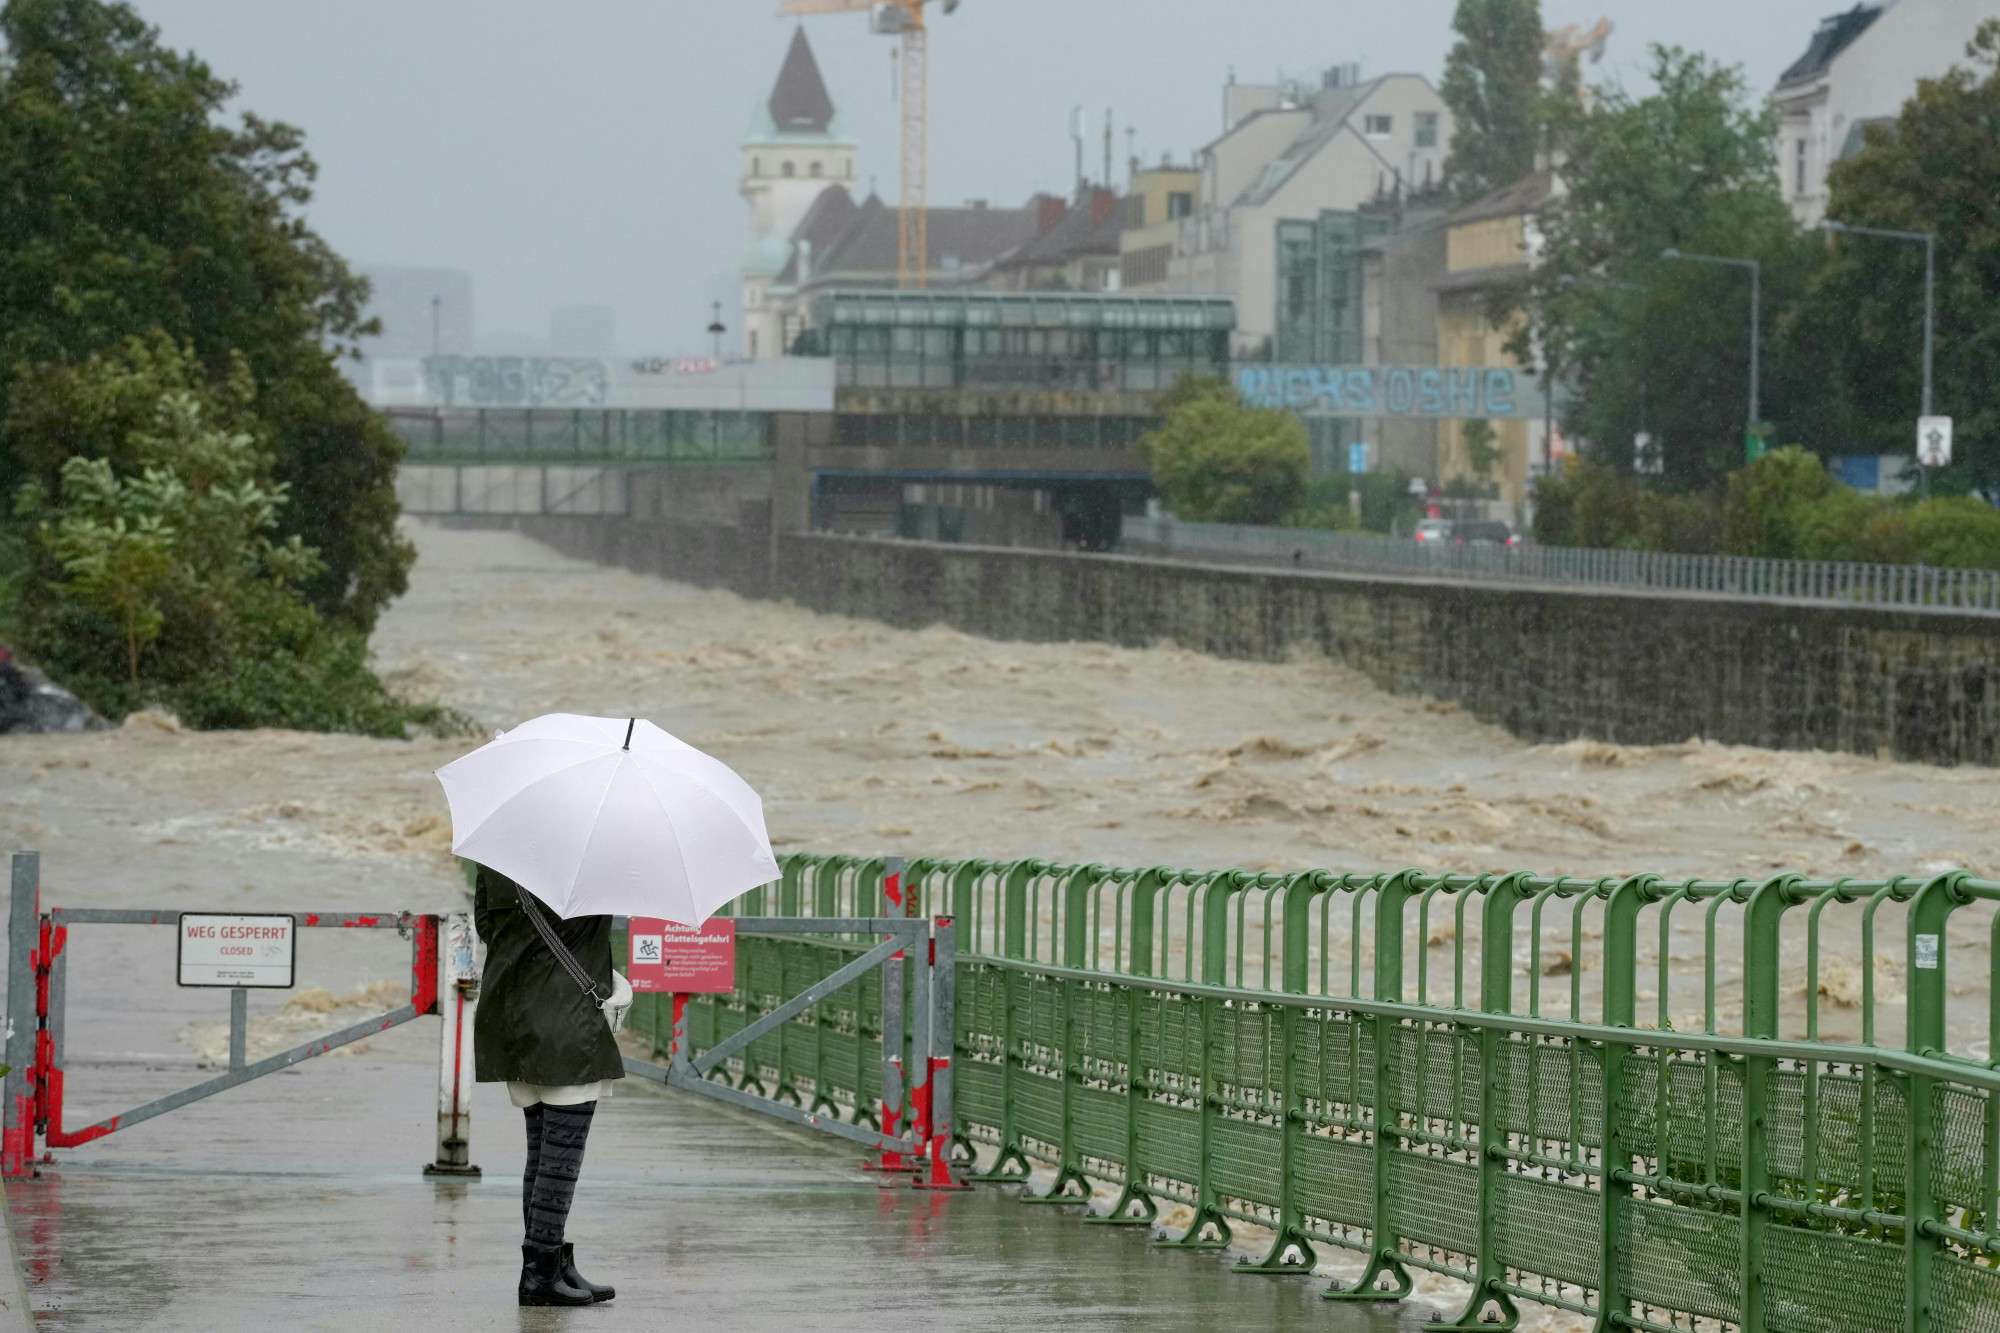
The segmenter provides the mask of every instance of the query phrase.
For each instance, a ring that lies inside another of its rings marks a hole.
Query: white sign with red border
[[[179,916],[177,978],[179,986],[246,988],[291,988],[295,983],[295,920],[290,914],[226,914],[184,913]]]

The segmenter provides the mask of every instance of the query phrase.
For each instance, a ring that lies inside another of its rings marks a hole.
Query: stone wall
[[[1438,582],[1407,578],[1218,567],[1125,557],[798,534],[770,536],[767,529],[559,516],[488,520],[517,528],[571,555],[760,597],[786,596],[804,606],[913,628],[940,622],[992,639],[1101,641],[1133,646],[1165,641],[1219,656],[1276,660],[1301,650],[1320,651],[1359,670],[1386,690],[1458,702],[1469,712],[1534,742],[1588,737],[1623,743],[1670,743],[1694,737],[1777,748],[1820,748],[1941,763],[2000,764],[2000,618],[1631,591]]]

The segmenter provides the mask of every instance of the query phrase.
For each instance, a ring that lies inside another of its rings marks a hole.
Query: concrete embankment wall
[[[1164,641],[1224,657],[1270,659],[1314,649],[1361,671],[1384,689],[1457,702],[1472,714],[1535,742],[1585,737],[1624,743],[1670,743],[1694,737],[1777,748],[1820,748],[1948,764],[2000,762],[2000,618],[1624,591],[1516,586],[1206,566],[1124,557],[769,532],[767,528],[528,514],[475,520],[482,526],[509,526],[574,556],[758,597],[789,597],[803,606],[911,627],[940,623],[994,639],[1105,642],[1134,646]]]

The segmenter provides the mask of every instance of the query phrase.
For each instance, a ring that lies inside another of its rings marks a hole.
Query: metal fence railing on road
[[[1191,523],[1137,516],[1123,519],[1122,544],[1127,553],[1267,566],[1469,579],[1646,588],[1737,597],[1853,603],[2000,615],[2000,571],[1715,555],[1481,543],[1431,543],[1314,529]]]
[[[1176,1246],[1218,1248],[1246,1221],[1276,1237],[1242,1272],[1303,1273],[1334,1248],[1358,1254],[1361,1281],[1326,1292],[1334,1299],[1391,1299],[1425,1269],[1472,1284],[1457,1326],[1512,1327],[1520,1299],[1599,1318],[1599,1326],[1659,1330],[1989,1330],[2000,1307],[2000,997],[1988,980],[2000,887],[1959,872],[1891,880],[1550,878],[1534,874],[1276,874],[930,858],[909,863],[900,887],[906,911],[956,922],[955,1118],[964,1156],[984,1145],[988,1180],[1026,1180],[1032,1165],[1055,1170],[1045,1200],[1085,1205],[1099,1182],[1119,1191],[1100,1223],[1151,1224],[1178,1204]],[[811,1108],[867,1119],[884,1047],[872,995],[861,990],[754,1041],[731,1076]],[[740,1029],[796,976],[834,970],[857,945],[792,936],[739,949],[737,993],[689,1000],[688,1026],[698,1049]],[[743,915],[806,916],[874,910],[884,888],[881,858],[782,857],[783,879],[738,901]]]

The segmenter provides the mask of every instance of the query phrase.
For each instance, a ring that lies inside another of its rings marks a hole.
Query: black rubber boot
[[[524,1244],[522,1250],[524,1263],[518,1289],[519,1305],[524,1306],[578,1306],[594,1303],[591,1294],[564,1281],[563,1275],[565,1247]]]
[[[588,1293],[593,1302],[605,1302],[615,1298],[615,1288],[609,1285],[595,1284],[582,1277],[575,1266],[573,1244],[565,1241],[561,1247],[560,1275],[563,1282],[570,1287]]]

